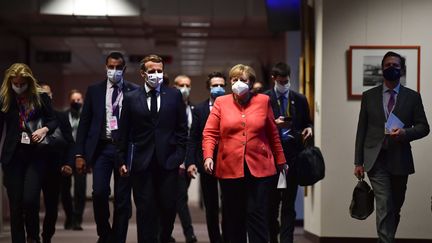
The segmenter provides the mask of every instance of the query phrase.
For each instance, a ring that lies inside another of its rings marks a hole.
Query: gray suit
[[[356,137],[355,154],[355,165],[363,165],[368,175],[375,193],[376,202],[377,226],[378,235],[380,239],[379,242],[393,242],[400,216],[399,213],[404,201],[408,175],[414,173],[414,168],[410,142],[417,139],[424,137],[429,133],[429,127],[424,110],[420,94],[401,85],[393,112],[404,124],[405,136],[399,141],[395,140],[389,137],[384,134],[384,125],[386,121],[386,117],[383,105],[383,85],[371,89],[363,93]]]

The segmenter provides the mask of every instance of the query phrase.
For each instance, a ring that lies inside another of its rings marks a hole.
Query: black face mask
[[[398,69],[394,67],[390,67],[388,68],[383,70],[383,75],[386,80],[393,82],[399,81],[399,80],[401,76],[401,69]]]
[[[74,111],[79,111],[81,109],[82,105],[81,103],[73,102],[70,104],[71,109],[76,110]]]

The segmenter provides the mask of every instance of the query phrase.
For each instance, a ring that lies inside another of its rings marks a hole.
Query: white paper
[[[388,117],[387,122],[385,124],[385,133],[388,134],[394,129],[402,128],[404,127],[404,123],[395,115],[392,113],[390,113]]]
[[[287,188],[286,171],[287,170],[281,170],[283,171],[279,172],[279,177],[277,187],[279,189],[283,189]]]

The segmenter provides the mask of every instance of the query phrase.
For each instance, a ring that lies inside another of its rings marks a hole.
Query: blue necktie
[[[287,99],[284,94],[280,95],[279,97],[280,115],[284,117],[288,116],[287,115],[287,111],[286,113],[287,107]],[[285,128],[282,128],[280,129],[281,133],[281,140],[285,141],[289,140],[289,129]]]

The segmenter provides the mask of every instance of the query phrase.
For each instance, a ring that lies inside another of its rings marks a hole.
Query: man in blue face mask
[[[186,166],[188,174],[191,178],[196,178],[198,171],[200,174],[200,181],[206,213],[206,219],[209,238],[211,243],[218,242],[222,242],[220,226],[219,225],[219,196],[217,179],[212,175],[205,173],[203,166],[203,152],[201,147],[202,139],[202,135],[206,122],[214,103],[215,99],[220,96],[225,94],[226,77],[222,73],[218,72],[213,72],[208,75],[207,82],[207,88],[210,92],[210,97],[196,106],[192,113],[193,118],[190,133],[190,142],[188,146],[186,157]],[[217,158],[216,154],[213,158]]]
[[[423,137],[429,133],[429,127],[424,110],[420,94],[400,84],[400,78],[405,72],[405,58],[394,52],[387,52],[382,59],[382,67],[384,80],[383,84],[363,92],[356,137],[355,149],[354,174],[357,178],[363,178],[366,171],[375,194],[378,243],[391,243],[395,241],[395,235],[399,223],[401,208],[404,202],[407,187],[408,175],[414,173],[414,168],[410,142]],[[398,119],[401,123],[397,126],[388,128],[388,121]]]
[[[310,118],[308,102],[305,96],[290,89],[290,67],[285,63],[281,62],[274,65],[271,71],[271,78],[274,83],[274,88],[265,92],[270,98],[276,124],[277,124],[285,157],[290,168],[287,173],[287,187],[284,189],[278,189],[275,185],[270,197],[269,214],[269,221],[270,243],[277,243],[279,233],[280,242],[287,243],[292,243],[295,223],[296,218],[295,203],[298,185],[296,179],[294,167],[295,157],[302,151],[304,142],[312,137],[312,122]],[[282,203],[280,215],[281,219],[278,223],[280,204]]]

